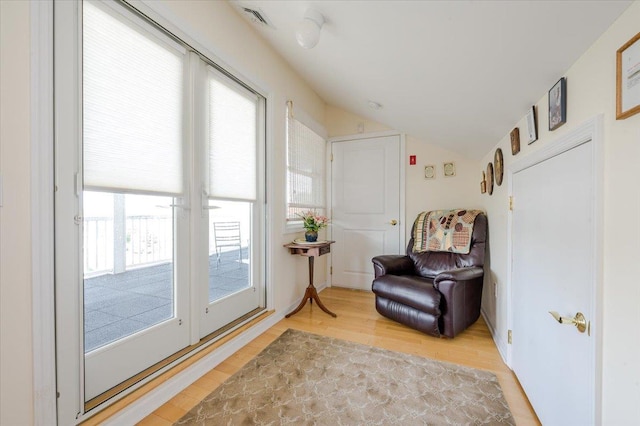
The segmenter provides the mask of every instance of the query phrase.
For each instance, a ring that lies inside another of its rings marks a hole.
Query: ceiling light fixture
[[[305,14],[303,20],[297,25],[295,35],[296,33],[296,40],[300,46],[306,49],[310,49],[316,46],[320,37],[320,31],[325,21],[323,15],[313,9],[308,9]]]
[[[378,110],[382,108],[382,106],[380,103],[373,101],[369,100],[371,101],[368,101],[368,105],[371,109]]]

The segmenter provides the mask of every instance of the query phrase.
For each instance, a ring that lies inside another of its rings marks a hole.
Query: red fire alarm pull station
[[[410,165],[416,165],[416,155],[410,155],[409,160]]]

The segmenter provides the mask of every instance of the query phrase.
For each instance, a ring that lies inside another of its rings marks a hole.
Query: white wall
[[[33,420],[32,384],[31,279],[30,176],[30,101],[30,59],[29,2],[0,2],[0,170],[3,180],[3,205],[0,210],[0,425],[32,424]]]
[[[459,154],[442,148],[427,141],[419,140],[411,136],[406,136],[406,171],[405,175],[406,183],[406,207],[405,216],[406,232],[409,233],[414,220],[419,213],[426,210],[461,208],[479,208],[480,202],[479,183],[481,179],[477,161],[470,160]],[[392,130],[383,124],[362,117],[334,106],[328,106],[326,110],[327,128],[330,137],[336,137],[357,134],[360,126],[366,133]],[[456,176],[444,178],[443,173],[443,163],[452,161],[456,164]],[[424,165],[436,165],[437,178],[428,180],[424,178]],[[409,165],[409,155],[416,155],[416,165]]]
[[[604,115],[604,199],[604,265],[603,298],[600,302],[603,307],[603,410],[602,425],[625,425],[640,420],[640,344],[638,328],[640,321],[640,220],[640,166],[640,114],[621,120],[615,120],[615,51],[640,30],[640,2],[635,2],[590,48],[566,73],[568,98],[567,111],[567,123],[555,131],[548,132],[548,102],[546,94],[537,102],[538,114],[539,140],[528,146],[525,142],[516,158],[511,155],[509,138],[507,134],[496,146],[501,147],[505,155],[505,167],[554,141],[583,122],[601,113]],[[495,280],[500,285],[496,302],[486,284],[483,299],[483,308],[504,348],[507,330],[505,287],[507,271],[507,189],[505,184],[495,188],[493,196],[482,196],[481,203],[489,213],[491,262],[487,280]],[[494,148],[481,160],[484,165],[493,160]],[[549,88],[562,76],[549,76]],[[521,129],[521,136],[525,127],[524,117],[515,125]],[[522,114],[527,113],[524,104]]]

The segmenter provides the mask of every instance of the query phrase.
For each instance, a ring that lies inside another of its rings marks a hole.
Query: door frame
[[[54,190],[56,179],[54,163],[55,144],[54,113],[54,0],[42,0],[32,4],[30,11],[31,56],[30,95],[31,161],[31,225],[32,235],[40,235],[40,244],[32,244],[32,274],[33,370],[34,424],[46,425],[68,413],[73,415],[65,417],[79,423],[91,417],[130,394],[187,359],[224,338],[265,312],[274,309],[273,278],[274,272],[268,264],[267,258],[274,230],[273,224],[267,218],[272,215],[273,206],[266,202],[272,191],[268,183],[271,178],[269,168],[273,158],[273,125],[274,109],[273,91],[267,83],[254,74],[240,71],[203,41],[191,35],[190,27],[179,21],[178,17],[161,5],[141,3],[133,7],[183,40],[264,97],[265,116],[260,125],[264,134],[264,141],[259,148],[264,161],[257,174],[264,182],[261,192],[260,200],[264,224],[255,245],[264,251],[259,267],[263,280],[262,292],[266,291],[264,310],[240,323],[146,377],[113,397],[88,411],[82,408],[83,403],[74,390],[71,398],[74,405],[60,403],[59,388],[61,384],[56,375],[60,360],[56,359],[56,346],[54,273],[55,269],[54,210]],[[171,380],[153,389],[119,412],[117,418],[124,418],[123,423],[136,423],[160,405],[158,401],[166,401],[284,317],[284,313],[273,315],[230,338],[226,343],[207,354],[198,363],[186,368]],[[72,377],[63,383],[75,383]]]
[[[329,138],[329,148],[327,152],[327,170],[329,171],[326,175],[327,201],[328,208],[330,213],[328,217],[333,218],[332,191],[332,185],[333,181],[332,170],[332,160],[331,156],[333,151],[332,147],[334,143],[356,141],[367,139],[391,136],[398,136],[400,141],[399,152],[399,185],[400,189],[399,200],[399,221],[398,225],[399,239],[399,247],[402,248],[406,247],[406,179],[406,164],[404,160],[406,153],[406,138],[405,134],[394,130],[386,131],[353,134]],[[333,280],[331,272],[333,254],[330,254],[329,260],[326,265],[327,286],[332,288]],[[330,236],[333,237],[333,230],[330,226]]]
[[[517,202],[513,192],[513,184],[514,174],[590,141],[592,162],[591,179],[589,183],[592,187],[594,196],[591,202],[593,215],[592,234],[593,251],[591,255],[593,260],[590,267],[593,279],[590,283],[590,297],[593,308],[591,332],[594,336],[591,340],[591,349],[594,361],[592,401],[589,401],[593,411],[593,418],[597,425],[602,415],[602,316],[603,275],[604,251],[604,161],[603,125],[603,115],[600,114],[582,123],[567,133],[549,142],[542,148],[514,163],[507,169],[508,187],[508,194]],[[507,299],[507,329],[512,331],[515,316],[512,284],[513,270],[513,210],[508,213],[507,248],[508,259],[506,295]],[[509,343],[507,347],[507,365],[512,369],[512,347]]]

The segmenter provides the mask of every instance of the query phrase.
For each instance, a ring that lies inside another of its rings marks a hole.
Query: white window
[[[322,129],[315,125],[317,132],[311,129],[312,122],[299,111],[294,117],[290,101],[287,110],[287,202],[286,219],[288,224],[293,224],[301,221],[299,214],[307,210],[314,210],[320,214],[325,214],[326,208],[326,192],[325,188],[326,176],[326,140],[317,133],[323,133]],[[303,124],[302,120],[311,125]]]

